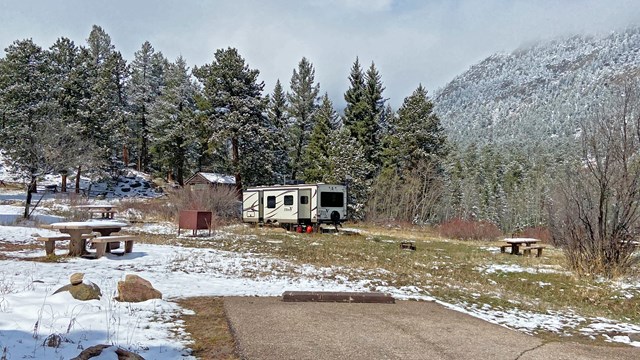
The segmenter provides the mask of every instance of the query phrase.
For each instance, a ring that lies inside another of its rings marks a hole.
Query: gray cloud
[[[0,5],[0,45],[5,47],[16,39],[31,38],[43,47],[49,47],[58,37],[67,36],[79,44],[84,44],[92,25],[100,25],[110,34],[116,47],[129,61],[144,41],[148,40],[171,60],[181,55],[193,66],[211,62],[216,49],[236,46],[252,68],[258,68],[266,85],[265,91],[270,92],[277,78],[286,86],[297,63],[305,55],[316,67],[316,79],[340,107],[346,86],[349,69],[357,55],[365,67],[374,60],[386,87],[385,94],[395,108],[421,83],[432,91],[441,86],[476,62],[495,52],[509,52],[522,45],[530,42],[580,33],[601,34],[640,24],[640,2],[631,0],[426,0],[331,0],[213,1],[195,0],[179,2],[165,0],[147,1],[95,1],[1,0]]]

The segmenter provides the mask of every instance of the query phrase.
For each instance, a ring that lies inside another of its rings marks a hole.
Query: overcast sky
[[[293,70],[302,57],[306,57],[313,63],[322,92],[328,92],[338,108],[343,106],[342,94],[347,90],[349,70],[357,56],[366,68],[374,61],[386,88],[384,94],[395,108],[421,83],[432,93],[475,63],[496,52],[510,52],[519,47],[536,41],[581,33],[604,34],[640,24],[640,1],[636,0],[286,0],[181,0],[0,0],[0,46],[4,49],[15,40],[30,38],[46,49],[59,37],[68,37],[79,45],[84,45],[93,24],[99,25],[110,35],[117,48],[129,62],[144,41],[148,41],[172,61],[181,54],[191,66],[211,63],[215,49],[236,47],[251,67],[260,70],[266,93],[271,93],[277,78],[287,89]]]

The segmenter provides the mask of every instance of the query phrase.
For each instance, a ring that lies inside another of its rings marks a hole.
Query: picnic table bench
[[[104,236],[96,237],[91,240],[92,244],[94,244],[96,251],[95,258],[97,259],[105,255],[105,253],[110,251],[108,244],[124,242],[124,253],[131,253],[133,248],[133,244],[137,237],[129,235],[119,235],[115,236]]]
[[[72,239],[70,235],[55,235],[53,236],[45,236],[37,237],[36,240],[45,242],[45,249],[46,255],[53,255],[55,248],[55,241],[67,241]],[[92,234],[83,234],[79,237],[84,240],[93,238],[95,236]]]

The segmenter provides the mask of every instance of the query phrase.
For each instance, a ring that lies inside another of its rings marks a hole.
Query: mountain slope
[[[613,33],[605,37],[575,36],[567,39],[540,43],[530,47],[517,50],[510,54],[497,54],[489,57],[457,77],[434,94],[435,110],[452,140],[463,145],[473,142],[481,144],[491,143],[522,146],[527,144],[545,142],[566,143],[575,136],[580,120],[588,116],[587,107],[601,100],[604,92],[612,82],[618,82],[631,75],[637,75],[640,68],[640,27],[619,33]]]

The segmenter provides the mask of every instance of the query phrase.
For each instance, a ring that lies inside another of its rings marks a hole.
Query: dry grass
[[[511,309],[515,307],[523,310],[541,313],[571,309],[584,316],[601,316],[628,322],[640,323],[640,292],[636,289],[627,290],[627,294],[605,282],[578,278],[568,272],[565,258],[561,251],[549,246],[540,258],[508,255],[499,253],[499,242],[462,241],[439,238],[429,229],[404,229],[368,228],[365,235],[330,235],[289,233],[267,228],[255,228],[246,226],[233,228],[235,235],[212,241],[199,241],[194,246],[205,246],[225,250],[265,254],[297,264],[310,264],[320,267],[329,267],[333,268],[332,277],[345,276],[353,281],[372,279],[371,286],[384,285],[397,287],[414,286],[423,289],[423,293],[451,303],[488,304],[495,308]],[[530,271],[505,272],[499,271],[488,273],[482,270],[494,265],[514,265]],[[400,241],[413,240],[417,248],[415,252],[400,249]],[[187,240],[182,246],[191,246]],[[629,299],[628,293],[636,294]]]
[[[183,307],[194,311],[196,315],[182,315],[181,320],[184,321],[186,330],[191,336],[194,342],[190,346],[193,351],[192,355],[200,359],[240,359],[236,353],[236,344],[233,336],[230,330],[226,317],[222,298],[216,297],[196,297],[178,300],[177,303]]]

